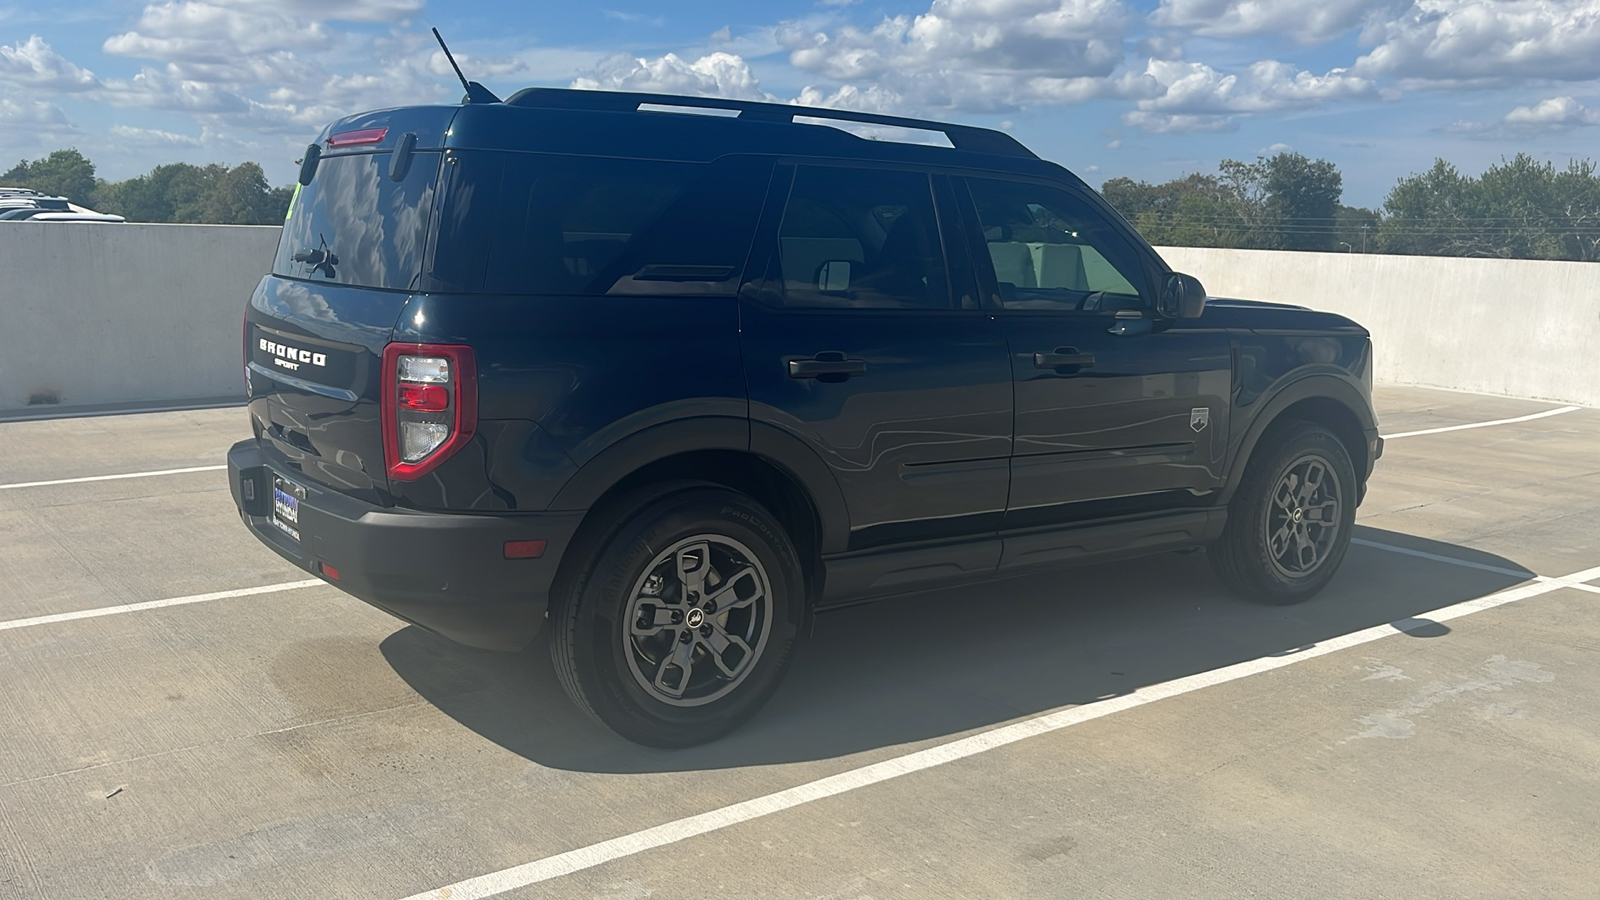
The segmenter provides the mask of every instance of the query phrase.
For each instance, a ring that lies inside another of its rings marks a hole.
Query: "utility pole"
[[[1367,253],[1367,234],[1370,227],[1370,223],[1362,223],[1363,253]]]

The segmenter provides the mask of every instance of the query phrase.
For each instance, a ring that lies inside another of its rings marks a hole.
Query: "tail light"
[[[399,480],[415,480],[436,467],[468,442],[474,433],[477,417],[476,372],[473,351],[466,346],[392,343],[386,346],[383,355],[382,413],[386,465],[389,476]]]

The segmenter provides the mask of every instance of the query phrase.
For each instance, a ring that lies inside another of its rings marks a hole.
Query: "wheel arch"
[[[1332,375],[1321,374],[1308,376],[1284,386],[1262,405],[1239,440],[1220,502],[1228,503],[1240,485],[1247,467],[1262,439],[1276,424],[1291,420],[1312,422],[1328,428],[1345,448],[1356,470],[1358,485],[1358,501],[1363,498],[1372,463],[1369,440],[1376,435],[1377,425],[1365,394],[1349,380]]]
[[[813,451],[767,425],[780,437],[766,436],[764,444],[777,446],[778,454],[757,452],[740,441],[725,440],[713,447],[702,430],[686,449],[682,441],[661,440],[654,427],[627,441],[633,448],[609,448],[589,463],[557,497],[557,507],[587,510],[561,563],[556,580],[556,590],[569,583],[597,549],[608,512],[624,497],[651,485],[673,482],[717,485],[743,493],[759,502],[777,518],[794,543],[806,577],[808,603],[821,595],[824,572],[820,558],[835,544],[842,546],[848,540],[848,516],[837,484]],[[585,470],[598,470],[608,476],[581,478]],[[656,449],[655,454],[639,449],[646,444]]]

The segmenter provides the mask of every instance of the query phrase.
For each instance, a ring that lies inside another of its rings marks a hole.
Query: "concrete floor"
[[[642,852],[610,851],[607,862],[502,894],[506,897],[662,898],[1289,897],[1600,897],[1600,598],[1593,589],[1537,580],[1600,567],[1600,411],[1392,441],[1361,512],[1357,544],[1329,590],[1306,605],[1282,609],[1248,605],[1223,594],[1196,553],[920,595],[826,615],[773,703],[742,732],[709,747],[671,753],[633,747],[579,716],[560,693],[541,643],[519,656],[473,651],[438,640],[323,585],[18,628],[18,620],[305,579],[240,527],[220,471],[0,490],[0,898],[405,897],[495,872],[687,818],[1057,710],[1128,699],[1135,690],[1258,660],[1291,664],[1162,699]],[[211,465],[246,429],[241,410],[227,409],[0,424],[0,485]],[[1377,396],[1386,434],[1525,416],[1554,405],[1417,389],[1385,388]],[[1521,584],[1540,594],[1470,615],[1406,625],[1360,645],[1324,653],[1337,636],[1404,621]]]

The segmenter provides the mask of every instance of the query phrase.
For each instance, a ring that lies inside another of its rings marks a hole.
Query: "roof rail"
[[[619,111],[635,111],[642,105],[654,105],[739,111],[740,120],[792,123],[795,117],[819,118],[945,133],[954,148],[965,151],[1037,159],[1035,154],[1011,136],[991,129],[830,108],[679,95],[547,88],[525,88],[504,101],[506,105],[538,108]]]

